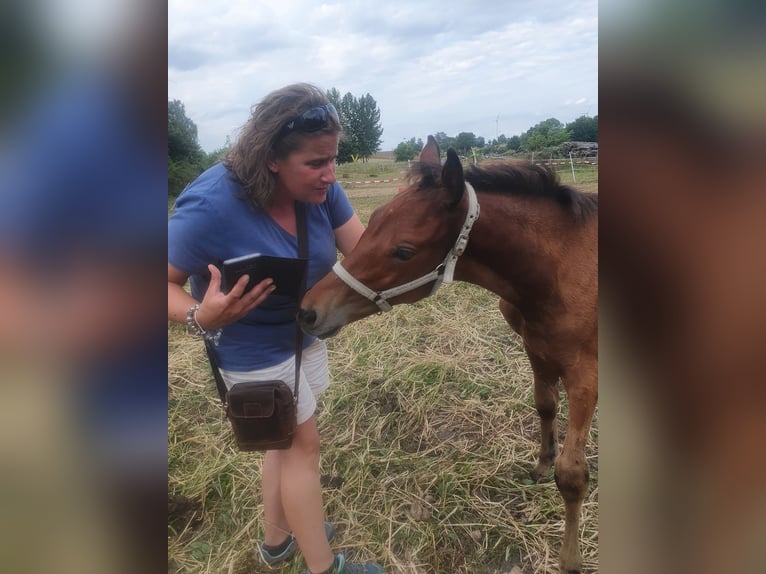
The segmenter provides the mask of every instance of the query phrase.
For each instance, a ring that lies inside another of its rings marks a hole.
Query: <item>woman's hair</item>
[[[306,132],[297,129],[282,133],[285,125],[309,109],[329,104],[327,96],[316,86],[306,83],[296,83],[271,92],[253,108],[251,117],[243,127],[237,140],[223,160],[224,165],[231,170],[242,185],[247,199],[255,206],[264,209],[271,206],[275,191],[277,175],[270,171],[267,164],[269,160],[286,158],[289,154],[302,148],[307,140],[324,135],[339,135],[342,129],[339,123],[331,114],[327,114],[327,125],[318,131]]]

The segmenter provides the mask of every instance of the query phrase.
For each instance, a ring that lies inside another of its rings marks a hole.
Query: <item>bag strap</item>
[[[298,257],[308,260],[308,240],[305,203],[294,201],[297,233]],[[298,404],[299,389],[300,369],[302,355],[303,339],[303,332],[299,325],[296,317],[295,368],[295,372],[294,395],[296,404]],[[300,302],[305,292],[308,272],[308,262],[305,271],[303,274],[298,299],[298,306]]]
[[[298,247],[298,258],[308,259],[308,236],[307,232],[305,204],[296,200],[295,207]],[[222,376],[214,348],[210,341],[205,339],[205,349],[213,374],[220,399],[224,406],[227,404],[226,399],[227,388]],[[295,356],[295,369],[294,390],[295,402],[298,404],[300,374],[303,340],[303,333],[296,319]],[[308,265],[303,275],[298,298],[299,303],[305,291],[308,272]]]
[[[220,372],[216,355],[212,345],[210,341],[206,339],[205,342],[205,349],[213,374],[220,399],[224,406],[227,404],[226,398],[227,388]]]

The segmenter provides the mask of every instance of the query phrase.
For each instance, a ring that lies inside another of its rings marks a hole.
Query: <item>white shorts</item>
[[[329,387],[329,375],[327,351],[324,341],[318,339],[302,351],[299,388],[299,398],[297,410],[297,423],[301,424],[307,421],[316,411],[317,399]],[[282,380],[292,389],[295,383],[295,368],[294,355],[276,366],[258,370],[246,371],[230,371],[220,370],[228,390],[237,383],[261,380]]]

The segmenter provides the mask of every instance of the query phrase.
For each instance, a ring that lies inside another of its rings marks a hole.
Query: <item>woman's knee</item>
[[[313,416],[306,421],[296,427],[292,445],[290,449],[292,453],[298,454],[304,457],[319,457],[320,442],[319,435],[315,417]]]

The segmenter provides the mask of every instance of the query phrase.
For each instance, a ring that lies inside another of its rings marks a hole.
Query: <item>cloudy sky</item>
[[[501,2],[429,1],[395,0],[318,2],[311,0],[169,0],[168,99],[180,99],[197,127],[201,146],[208,152],[224,145],[227,135],[234,139],[254,104],[270,91],[297,81],[311,82],[326,90],[333,87],[357,97],[369,93],[379,105],[383,130],[382,150],[389,150],[410,137],[423,138],[440,131],[452,137],[465,130],[490,140],[500,134],[517,135],[550,116],[566,123],[582,115],[598,115],[597,68],[597,0],[513,0]]]

